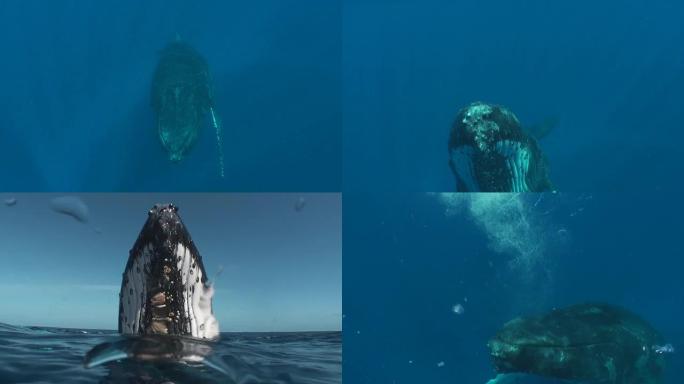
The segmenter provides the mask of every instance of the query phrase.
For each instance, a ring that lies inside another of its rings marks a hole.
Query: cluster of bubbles
[[[536,221],[533,209],[525,198],[525,194],[515,193],[478,193],[474,194],[456,193],[441,193],[436,195],[438,199],[445,207],[446,215],[455,215],[465,211],[476,225],[483,230],[488,239],[490,248],[497,253],[504,253],[511,256],[511,266],[519,269],[528,270],[537,265],[544,256],[545,246],[544,232]]]

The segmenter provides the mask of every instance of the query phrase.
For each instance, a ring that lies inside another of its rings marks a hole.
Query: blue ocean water
[[[341,332],[289,333],[223,333],[219,342],[214,345],[213,353],[228,369],[226,375],[202,365],[170,364],[145,364],[126,361],[109,363],[90,369],[83,368],[83,357],[91,348],[100,343],[118,339],[114,331],[28,327],[17,327],[0,323],[0,383],[143,383],[271,383],[275,384],[298,383],[308,384],[341,383]]]
[[[0,43],[3,49],[0,72],[0,189],[7,191],[128,191],[335,191],[341,189],[340,14],[339,3],[308,0],[293,2],[270,1],[246,2],[161,0],[145,1],[28,0],[0,2]],[[207,60],[214,87],[217,112],[222,122],[225,178],[219,178],[217,140],[208,120],[189,156],[178,164],[169,162],[157,136],[150,101],[150,87],[159,51],[177,35],[197,49]]]
[[[486,343],[504,323],[518,316],[541,314],[553,309],[585,302],[601,302],[624,307],[645,319],[676,349],[665,357],[665,384],[680,383],[679,370],[684,364],[684,328],[680,325],[684,314],[684,282],[681,277],[684,265],[680,256],[684,206],[675,194],[625,192],[621,194],[604,193],[588,194],[414,194],[346,193],[344,197],[344,297],[344,379],[352,383],[485,383],[495,376]],[[553,383],[557,381],[526,376],[520,378],[519,383]]]
[[[588,1],[502,0],[472,1],[344,1],[343,38],[344,189],[352,191],[382,190],[397,191],[455,191],[455,183],[448,165],[447,145],[450,128],[459,110],[475,100],[508,106],[526,127],[550,120],[558,121],[554,130],[539,142],[550,162],[550,177],[558,190],[579,192],[620,191],[631,188],[646,191],[676,191],[682,187],[677,175],[683,173],[681,104],[684,94],[684,29],[681,22],[684,3],[665,0]]]

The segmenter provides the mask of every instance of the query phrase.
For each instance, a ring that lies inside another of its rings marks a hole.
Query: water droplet
[[[464,309],[463,305],[459,304],[457,304],[452,307],[452,311],[456,314],[460,315],[464,313]]]
[[[129,294],[132,295],[133,293],[133,289],[131,288],[129,288]]]
[[[197,284],[199,281],[199,277],[196,277],[196,280],[195,280]]]

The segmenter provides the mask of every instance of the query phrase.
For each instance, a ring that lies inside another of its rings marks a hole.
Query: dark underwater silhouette
[[[660,334],[641,318],[625,309],[605,304],[581,304],[554,310],[541,316],[517,318],[508,322],[488,343],[496,371],[500,373],[528,373],[552,378],[594,383],[629,384],[658,384],[662,382],[663,362],[662,348],[663,340]],[[496,383],[503,380],[503,375],[489,382]]]

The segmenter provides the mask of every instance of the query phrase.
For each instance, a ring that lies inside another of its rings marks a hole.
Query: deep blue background
[[[445,208],[436,198],[423,194],[407,195],[359,194],[346,193],[344,197],[343,248],[344,294],[343,298],[344,382],[360,383],[483,383],[494,377],[485,343],[507,321],[517,316],[545,312],[552,308],[587,301],[600,301],[623,306],[645,318],[676,348],[675,354],[668,356],[668,383],[678,383],[678,367],[684,366],[684,331],[681,320],[684,316],[684,282],[682,278],[681,240],[684,230],[681,222],[684,206],[675,194],[596,194],[547,196],[534,208],[537,195],[527,195],[526,217],[537,222],[539,235],[545,238],[546,246],[543,261],[532,275],[547,276],[528,283],[522,275],[508,268],[509,255],[491,251],[487,237],[469,214],[445,215]],[[465,312],[459,316],[451,311],[456,302],[464,305]]]
[[[560,191],[620,191],[628,189],[676,191],[682,187],[678,175],[684,173],[680,144],[684,138],[681,109],[684,92],[683,2],[664,0],[587,1],[501,0],[438,2],[434,1],[348,1],[344,3],[343,20],[344,190],[454,191],[455,185],[448,164],[447,142],[451,125],[459,109],[476,100],[509,106],[525,126],[557,117],[559,126],[540,143],[550,161],[552,180]]]
[[[341,189],[341,47],[339,2],[307,0],[292,2],[270,0],[254,2],[158,0],[144,1],[30,0],[0,2],[0,85],[0,191],[333,191]],[[157,138],[149,98],[149,88],[159,52],[177,33],[205,56],[214,80],[217,110],[224,127],[225,181],[218,177],[216,137],[208,122],[189,156],[179,164],[170,163]]]

